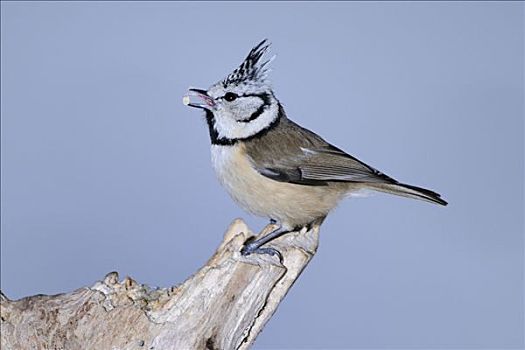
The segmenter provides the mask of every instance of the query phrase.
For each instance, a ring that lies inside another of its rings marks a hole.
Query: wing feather
[[[386,183],[395,184],[397,181],[323,140],[320,136],[296,124],[288,119],[284,119],[272,133],[268,133],[265,140],[255,140],[248,145],[249,153],[253,160],[254,167],[263,175],[278,181],[307,185],[326,185],[330,182],[347,182]]]

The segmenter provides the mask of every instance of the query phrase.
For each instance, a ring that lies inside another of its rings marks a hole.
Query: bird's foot
[[[268,247],[260,247],[256,240],[255,242],[246,243],[241,250],[241,255],[246,256],[250,255],[251,254],[265,254],[278,257],[280,262],[282,263],[283,259],[282,255],[277,249]]]

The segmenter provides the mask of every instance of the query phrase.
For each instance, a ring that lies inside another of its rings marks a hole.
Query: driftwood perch
[[[319,227],[288,234],[268,244],[283,254],[283,265],[277,257],[256,254],[245,257],[238,253],[246,239],[253,235],[243,221],[236,219],[228,229],[218,250],[200,270],[180,285],[169,288],[152,288],[142,285],[127,277],[120,283],[117,272],[108,273],[104,280],[69,293],[50,296],[38,295],[12,301],[1,293],[1,349],[115,349],[248,349],[276,310],[279,304],[317,250]],[[266,234],[271,228],[270,224],[261,234]]]

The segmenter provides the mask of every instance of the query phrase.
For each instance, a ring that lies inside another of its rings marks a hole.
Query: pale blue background
[[[55,293],[89,285],[114,269],[148,284],[166,286],[182,281],[204,263],[221,240],[223,232],[234,217],[245,217],[253,229],[260,229],[266,221],[248,216],[231,201],[214,177],[210,164],[208,132],[199,111],[184,107],[180,99],[188,86],[206,87],[229,73],[261,38],[269,37],[278,56],[271,76],[277,93],[291,118],[396,179],[437,190],[451,203],[447,208],[385,195],[345,201],[324,223],[319,252],[258,339],[257,348],[522,348],[524,344],[523,262],[524,94],[523,74],[524,6],[521,2],[443,3],[129,3],[121,2],[43,3],[1,2],[2,247],[1,288],[11,299],[38,293]]]

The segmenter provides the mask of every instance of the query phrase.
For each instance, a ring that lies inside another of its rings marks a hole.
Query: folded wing
[[[369,188],[379,191],[407,197],[415,198],[443,205],[448,205],[437,193],[427,189],[401,183],[326,142],[322,138],[285,118],[275,131],[267,135],[265,140],[255,140],[247,145],[249,155],[252,159],[254,168],[262,175],[277,181],[312,186],[324,186],[334,182],[351,182],[364,184]]]
[[[252,144],[250,154],[254,159],[254,167],[263,175],[278,181],[282,181],[306,185],[325,185],[329,182],[355,182],[378,183],[397,183],[395,180],[328,143],[317,135],[301,127],[289,120],[285,120],[288,125],[279,129],[264,142],[256,142]]]

